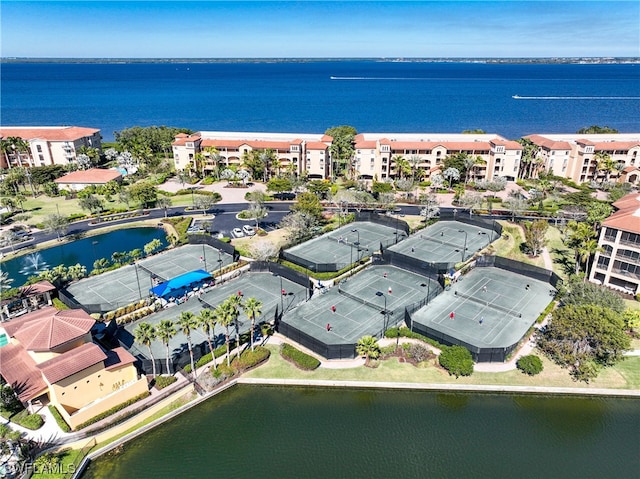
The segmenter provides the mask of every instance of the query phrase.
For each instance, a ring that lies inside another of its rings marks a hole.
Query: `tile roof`
[[[106,352],[107,358],[104,362],[104,365],[107,370],[111,370],[125,365],[134,363],[136,359],[132,354],[122,347],[118,347]]]
[[[47,306],[31,312],[22,316],[13,319],[7,322],[3,322],[2,326],[10,337],[14,337],[15,333],[27,323],[54,315],[58,310],[52,306]]]
[[[615,207],[619,209],[603,222],[603,226],[609,227],[633,233],[640,233],[640,193],[632,193],[613,203],[614,208]]]
[[[194,142],[200,139],[202,137],[198,134],[188,135],[183,133],[179,133],[181,134],[176,135],[174,142],[172,142],[172,146],[184,146],[188,142]]]
[[[25,349],[33,351],[50,351],[61,345],[82,337],[89,332],[95,323],[95,320],[82,310],[64,310],[50,315],[34,320],[28,322],[18,329],[13,336],[22,344]]]
[[[99,346],[93,343],[86,343],[81,346],[42,363],[37,366],[50,384],[53,384],[85,369],[106,360],[107,356]]]
[[[569,142],[565,141],[559,141],[547,138],[540,135],[530,135],[523,137],[530,140],[535,144],[549,150],[571,150],[571,146]]]
[[[19,137],[25,140],[36,140],[38,139],[50,141],[71,141],[94,135],[101,131],[98,129],[72,126],[66,127],[0,127],[0,137],[4,138],[13,137]]]
[[[0,373],[13,388],[21,401],[25,402],[36,397],[46,390],[47,386],[38,367],[33,359],[21,345],[9,344],[0,348]]]
[[[43,280],[36,283],[34,283],[28,286],[24,286],[19,289],[27,296],[56,290],[56,287],[52,285],[49,281]]]
[[[306,144],[306,148],[310,150],[325,150],[329,148],[329,147],[330,146],[325,143],[321,142],[307,142]]]
[[[74,183],[85,184],[104,184],[113,180],[117,180],[122,178],[122,174],[116,170],[93,168],[86,170],[80,170],[72,172],[60,178],[54,180],[55,183],[68,184]]]
[[[624,150],[628,150],[634,147],[640,146],[640,142],[636,141],[611,141],[607,142],[603,142],[595,143],[594,146],[595,151],[603,151]]]

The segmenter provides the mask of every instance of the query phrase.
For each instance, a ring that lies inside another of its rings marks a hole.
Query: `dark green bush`
[[[453,346],[446,346],[442,348],[439,358],[439,364],[448,371],[450,375],[455,375],[457,379],[460,376],[470,376],[473,372],[473,360],[470,352],[462,346],[455,345]]]
[[[159,390],[164,388],[176,382],[177,378],[174,376],[157,376],[154,381],[155,381],[155,387]]]
[[[293,363],[298,367],[304,370],[314,370],[320,366],[320,361],[317,359],[305,353],[286,343],[283,343],[280,349],[280,352],[283,357]]]
[[[232,366],[240,372],[251,368],[259,364],[268,359],[270,355],[270,351],[266,347],[256,346],[253,352],[249,349],[243,352],[239,359],[237,358],[232,362]]]
[[[526,374],[531,376],[539,374],[543,369],[543,364],[541,360],[538,356],[532,355],[527,355],[519,358],[516,364],[517,368]]]
[[[10,418],[12,421],[19,425],[28,429],[36,430],[43,426],[44,422],[43,417],[38,414],[28,414],[26,410],[25,410]]]
[[[52,405],[49,405],[48,408],[50,412],[54,418],[59,427],[63,432],[67,433],[71,432],[71,428],[64,419],[61,415],[56,407]]]

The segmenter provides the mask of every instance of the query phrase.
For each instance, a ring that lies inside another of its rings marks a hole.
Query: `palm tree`
[[[230,366],[230,342],[229,327],[234,321],[233,313],[232,311],[233,309],[228,300],[226,300],[219,304],[214,310],[214,315],[216,318],[216,322],[225,328],[225,339],[227,354],[227,366]]]
[[[463,159],[465,170],[465,186],[469,180],[470,173],[473,172],[476,167],[483,164],[486,164],[486,161],[479,155],[475,157],[469,156],[465,154]]]
[[[594,158],[597,162],[596,171],[602,171],[605,175],[605,182],[609,182],[610,173],[616,169],[616,164],[611,158],[609,154],[605,151],[599,151],[594,154]]]
[[[196,375],[191,337],[191,333],[196,327],[196,321],[195,316],[192,312],[188,311],[181,312],[176,324],[178,328],[187,338],[188,350],[189,350],[191,367],[192,373],[195,378],[195,374]]]
[[[419,167],[423,160],[422,159],[419,155],[411,155],[408,159],[409,165],[410,163],[412,179],[415,181],[416,179],[416,175],[419,182],[420,178],[420,172],[418,172]]]
[[[217,321],[217,317],[211,309],[206,308],[202,309],[196,318],[198,326],[204,331],[207,338],[207,341],[211,352],[214,370],[217,369],[216,361],[212,339],[212,334],[214,331],[215,325]]]
[[[603,250],[598,245],[598,241],[594,237],[589,239],[585,240],[579,248],[578,251],[579,258],[582,263],[584,263],[584,271],[585,275],[583,279],[586,282],[589,271],[589,259],[597,252]]]
[[[567,226],[567,232],[568,234],[566,242],[568,246],[574,250],[575,263],[575,273],[578,274],[579,272],[580,263],[585,261],[585,250],[591,248],[586,246],[588,242],[594,238],[596,234],[588,223],[582,222],[570,221]],[[586,257],[588,260],[588,253]]]
[[[204,151],[208,156],[210,162],[213,163],[213,169],[214,175],[219,181],[220,166],[221,160],[222,162],[222,157],[216,147],[204,147]]]
[[[0,150],[4,156],[5,157],[5,161],[8,168],[11,169],[11,163],[10,165],[9,154],[14,151],[13,150],[13,145],[9,138],[7,139],[0,139]]]
[[[245,313],[251,322],[250,331],[250,338],[251,350],[254,351],[254,339],[255,321],[256,317],[261,315],[263,303],[259,300],[250,296],[245,302],[242,307]]]
[[[237,357],[239,358],[241,353],[240,345],[239,322],[240,310],[243,306],[242,296],[238,294],[230,296],[227,301],[229,302],[231,309],[231,313],[233,317],[233,321],[235,330],[237,353]]]
[[[172,206],[172,202],[170,198],[165,196],[161,196],[163,197],[159,197],[156,201],[156,207],[163,209],[164,209],[164,215],[166,219],[167,217],[167,210]]]
[[[400,179],[404,178],[404,176],[412,172],[411,165],[408,160],[401,155],[396,155],[391,159],[394,163],[396,172]]]
[[[156,330],[151,324],[146,322],[141,322],[136,328],[133,332],[134,334],[134,341],[140,344],[148,347],[152,362],[152,367],[153,377],[157,376],[156,375],[156,369],[155,360],[151,346],[156,337]]]
[[[156,328],[156,335],[158,339],[160,339],[166,348],[166,371],[169,376],[171,374],[170,361],[170,355],[169,344],[171,339],[176,335],[176,331],[174,322],[168,319],[165,319],[160,322]]]
[[[11,149],[14,153],[18,161],[18,166],[22,168],[22,160],[21,153],[27,153],[28,157],[30,157],[29,153],[30,151],[28,142],[19,137],[9,137],[6,141],[11,145]],[[30,165],[31,163],[29,160],[28,162]]]
[[[379,357],[380,353],[380,348],[378,344],[376,339],[372,336],[364,336],[359,339],[356,345],[356,353],[362,356],[365,356],[365,361],[367,365],[371,359],[375,359]]]

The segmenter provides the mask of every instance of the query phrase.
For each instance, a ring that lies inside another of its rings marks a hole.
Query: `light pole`
[[[134,263],[134,268],[136,276],[138,290],[139,292],[139,300],[142,300],[142,296],[139,278],[138,271],[138,267],[137,263]]]
[[[457,231],[465,234],[465,236],[464,247],[462,251],[462,260],[460,261],[464,262],[465,258],[466,249],[467,242],[467,238],[468,234],[467,231],[461,229]]]
[[[207,270],[207,265],[206,256],[206,252],[204,242],[202,245],[203,252],[203,256],[204,268],[206,272]]]
[[[218,249],[218,260],[217,260],[219,264],[219,277],[221,276],[221,272],[223,261],[221,255],[221,251],[222,250]]]
[[[384,335],[384,329],[386,328],[387,316],[387,299],[386,295],[382,292],[378,290],[375,294],[379,297],[383,297],[384,301],[384,311],[383,322],[384,320],[383,329],[381,335],[382,338]]]
[[[196,187],[191,187],[190,190],[191,190],[192,202],[192,209],[195,209],[194,194],[194,189],[195,191]]]
[[[352,257],[353,250],[353,246],[354,244],[357,248],[358,254],[360,250],[359,245],[360,247],[359,235],[359,233],[358,229],[352,229],[351,232],[357,234],[357,240],[356,242],[352,244],[351,251],[351,255]],[[353,266],[353,262],[351,257],[351,262],[352,266]],[[353,272],[353,267],[352,268],[352,274]]]
[[[495,225],[496,222],[495,217],[492,222],[492,226],[491,241],[492,242],[494,241]]]
[[[280,316],[282,316],[283,312],[283,307],[284,309],[283,302],[283,293],[282,295],[283,287],[282,278],[279,274],[275,273],[271,273],[274,274],[272,275],[279,278],[280,282],[280,304],[281,302]]]

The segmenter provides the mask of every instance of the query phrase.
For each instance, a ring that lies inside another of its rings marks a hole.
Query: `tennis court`
[[[233,261],[232,256],[206,245],[187,245],[172,249],[138,262],[137,272],[135,265],[130,265],[73,283],[67,289],[67,295],[73,297],[80,305],[100,305],[88,309],[105,312],[130,304],[143,298],[149,297],[149,290],[158,283],[190,271],[204,269],[206,259],[207,271],[213,272],[221,266],[230,265]]]
[[[407,238],[404,230],[370,222],[354,222],[323,235],[283,251],[285,258],[302,266],[309,267],[313,265],[332,265],[332,269],[325,269],[336,271],[365,257],[371,256],[374,251],[380,250],[380,244],[389,244]],[[312,271],[320,271],[317,267]]]
[[[429,293],[432,298],[442,290],[436,281],[430,281],[425,277],[391,266],[373,266],[368,268],[342,283],[329,289],[323,294],[316,293],[312,300],[303,304],[284,317],[280,326],[281,333],[294,338],[296,333],[290,334],[294,330],[312,338],[325,345],[344,345],[350,348],[351,358],[355,355],[354,345],[362,336],[369,335],[380,337],[388,327],[404,322],[404,307],[424,299]],[[299,341],[304,345],[315,351],[314,345]],[[385,316],[385,301],[387,314]]]
[[[188,272],[200,269],[204,269],[208,272],[212,273],[225,266],[232,264],[233,260],[232,256],[222,251],[205,244],[189,244],[177,248],[171,249],[138,262],[140,268],[149,272],[164,281]]]
[[[496,355],[498,350],[507,352],[519,342],[553,298],[555,290],[549,283],[495,267],[474,268],[429,304],[412,315],[414,329],[448,344],[461,344],[469,348],[474,355]]]
[[[390,247],[389,250],[427,262],[450,263],[458,263],[471,257],[474,253],[483,249],[493,241],[498,238],[498,234],[488,228],[484,228],[456,221],[440,221],[399,243]]]
[[[146,322],[156,326],[164,319],[169,319],[175,322],[182,312],[188,311],[196,315],[206,307],[214,308],[232,295],[237,295],[240,291],[244,299],[252,297],[262,301],[262,314],[256,319],[256,324],[265,321],[273,321],[276,311],[280,309],[282,303],[285,313],[306,300],[306,289],[302,286],[284,278],[267,273],[246,273],[237,278],[212,288],[201,296],[201,301],[195,296],[177,306],[167,308],[144,318],[136,322],[127,324],[118,332],[118,339],[132,354],[150,359],[148,347],[133,343],[133,332],[140,322]],[[188,350],[186,336],[179,331],[171,340],[169,346],[171,356],[179,356]],[[198,354],[193,353],[197,360],[202,354],[208,353],[207,337],[201,329],[197,329],[191,332],[192,344],[201,346],[198,350]],[[166,347],[161,341],[155,340],[151,347],[155,358],[164,360],[166,356]],[[225,328],[217,325],[214,330],[215,343],[214,347],[224,343],[224,336]],[[239,317],[241,334],[250,330],[250,321],[242,311]],[[235,336],[235,328],[230,326],[230,334]],[[188,354],[186,363],[180,365],[188,364]],[[284,288],[285,294],[281,294]]]

